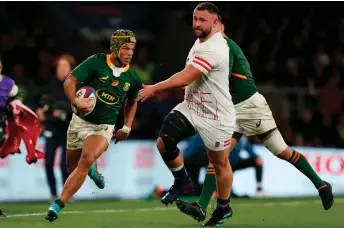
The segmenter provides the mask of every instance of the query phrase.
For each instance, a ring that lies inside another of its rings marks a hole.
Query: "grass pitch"
[[[75,228],[155,228],[202,227],[202,223],[197,222],[191,218],[179,212],[175,205],[166,207],[156,200],[147,202],[143,201],[77,201],[68,205],[60,215],[59,219],[51,223],[44,219],[49,203],[27,203],[1,204],[1,208],[7,213],[8,218],[0,218],[0,227],[7,228]],[[224,227],[233,228],[316,228],[320,227],[333,228],[344,228],[344,197],[337,197],[334,207],[328,211],[324,211],[319,198],[276,199],[233,199],[231,204],[234,210],[233,217],[226,221]],[[207,218],[208,220],[212,210],[209,206]]]

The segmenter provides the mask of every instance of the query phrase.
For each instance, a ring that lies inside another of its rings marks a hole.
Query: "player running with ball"
[[[323,180],[318,176],[302,154],[287,146],[278,129],[275,122],[271,111],[265,99],[257,90],[248,61],[241,49],[234,41],[224,35],[224,26],[222,23],[219,28],[223,35],[230,49],[230,70],[231,74],[230,83],[230,91],[235,105],[236,115],[236,125],[231,144],[231,151],[235,146],[243,134],[250,136],[257,136],[270,152],[279,158],[288,162],[294,166],[307,177],[312,182],[319,193],[324,209],[327,210],[331,208],[334,202],[331,185]],[[205,183],[199,202],[187,202],[180,200],[177,201],[177,206],[182,212],[191,216],[199,221],[203,221],[206,216],[206,210],[213,193],[216,188],[215,184],[210,180],[215,177],[211,174],[207,174],[204,183]],[[217,226],[220,224],[216,221],[211,219],[205,226]],[[210,163],[208,169],[212,169],[213,165]]]
[[[165,204],[173,203],[182,192],[192,189],[193,185],[184,166],[183,156],[177,147],[178,143],[198,132],[204,142],[208,156],[214,167],[216,174],[218,198],[218,205],[213,216],[219,223],[223,223],[225,219],[231,216],[231,209],[229,205],[229,199],[232,183],[231,169],[228,158],[231,138],[234,130],[235,122],[235,112],[233,103],[228,89],[229,79],[229,48],[221,33],[217,29],[219,21],[219,10],[213,3],[200,3],[195,9],[193,13],[193,30],[198,38],[191,49],[186,61],[186,67],[166,80],[151,86],[146,86],[140,92],[139,99],[144,100],[152,96],[157,92],[164,90],[186,86],[184,101],[176,106],[168,115],[164,121],[157,142],[157,146],[162,158],[176,179],[167,194],[160,200]]]
[[[100,188],[104,188],[104,181],[101,175],[96,170],[95,162],[107,149],[114,132],[117,118],[123,104],[125,103],[124,113],[125,123],[122,129],[116,132],[115,137],[116,141],[124,140],[128,137],[137,107],[136,96],[143,85],[137,73],[130,68],[129,64],[133,56],[136,40],[133,32],[128,30],[118,30],[111,36],[110,45],[111,54],[97,54],[90,57],[74,69],[64,83],[64,89],[67,96],[73,105],[81,112],[87,113],[94,107],[89,103],[90,99],[77,99],[76,92],[78,86],[89,86],[94,88],[96,92],[97,101],[93,111],[89,115],[83,116],[74,114],[69,126],[67,134],[67,169],[71,173],[65,184],[59,199],[56,200],[49,208],[46,219],[52,222],[58,218],[60,211],[71,198],[81,187],[89,173],[91,177]]]

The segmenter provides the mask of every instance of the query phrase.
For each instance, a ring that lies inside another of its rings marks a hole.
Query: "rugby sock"
[[[64,208],[65,207],[65,203],[63,203],[63,201],[59,198],[55,200],[55,202],[60,208]]]
[[[169,168],[173,175],[175,179],[175,182],[177,185],[180,184],[182,185],[187,184],[190,182],[190,178],[189,177],[186,169],[183,163],[182,165],[176,168]]]
[[[256,175],[257,187],[257,191],[262,191],[262,182],[261,184],[262,180],[263,168],[262,166],[258,166],[257,164],[256,169]]]
[[[206,211],[214,191],[216,190],[216,180],[215,171],[214,167],[208,167],[205,178],[203,186],[201,195],[199,200],[198,201],[204,211]]]
[[[225,212],[223,213],[229,213],[230,211],[229,202],[230,204],[230,198],[225,200],[221,199],[219,199],[218,197],[217,202],[218,207],[223,208],[221,209]]]
[[[294,150],[293,151],[291,158],[290,156],[289,162],[295,166],[298,170],[308,177],[317,189],[319,190],[324,187],[327,186],[325,182],[319,177],[308,162],[302,154]]]

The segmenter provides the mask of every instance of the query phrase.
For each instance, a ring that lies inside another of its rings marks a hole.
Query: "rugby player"
[[[224,25],[220,23],[219,29],[222,33],[230,49],[230,92],[232,96],[235,107],[236,115],[236,127],[231,142],[231,151],[235,146],[243,134],[250,136],[257,136],[258,138],[273,155],[290,163],[308,178],[313,184],[317,190],[321,199],[323,207],[326,211],[333,206],[334,200],[332,192],[332,188],[330,184],[322,180],[316,173],[301,153],[294,150],[286,144],[277,127],[271,111],[263,95],[258,92],[249,64],[244,54],[239,46],[231,39],[225,36],[224,32]],[[215,188],[215,184],[206,180],[213,177],[207,175],[204,183],[210,183],[203,186],[202,194],[198,202],[187,202],[180,200],[177,201],[177,206],[182,212],[187,214],[199,221],[203,221],[206,216],[206,210],[212,195]],[[204,226],[220,226],[219,220],[212,218]],[[208,169],[213,170],[211,160]]]
[[[107,149],[114,132],[117,117],[122,106],[125,102],[124,114],[125,122],[123,128],[117,131],[114,137],[116,142],[127,139],[130,132],[132,123],[137,109],[137,94],[142,87],[142,83],[140,78],[136,72],[130,68],[129,64],[133,56],[136,43],[136,39],[133,31],[120,29],[113,33],[110,42],[110,46],[111,54],[95,54],[87,59],[75,68],[64,82],[64,90],[69,100],[81,111],[89,111],[92,107],[88,99],[77,99],[76,94],[77,86],[88,86],[93,87],[96,91],[97,101],[94,110],[88,115],[83,117],[73,114],[67,133],[67,167],[70,173],[60,196],[49,208],[46,219],[51,222],[57,219],[60,211],[71,198],[80,188],[84,182],[89,171],[95,170],[95,174],[94,178],[99,187],[104,187],[103,180],[93,164]]]
[[[228,158],[231,139],[234,130],[235,120],[235,112],[233,103],[228,89],[229,79],[229,48],[220,31],[217,29],[219,21],[219,10],[213,3],[201,3],[195,7],[193,14],[193,30],[198,38],[191,49],[186,61],[186,67],[180,72],[175,74],[168,79],[154,85],[146,86],[140,91],[138,100],[143,101],[152,96],[157,92],[174,88],[186,87],[184,101],[176,106],[167,116],[164,120],[157,142],[157,147],[164,161],[172,173],[175,179],[174,184],[161,200],[163,204],[167,205],[174,202],[181,193],[192,190],[193,185],[184,166],[183,156],[177,147],[179,142],[193,135],[198,132],[205,144],[208,157],[216,172],[218,199],[217,207],[213,216],[221,223],[231,215],[231,209],[229,205],[229,198],[231,189],[232,181],[231,169]]]

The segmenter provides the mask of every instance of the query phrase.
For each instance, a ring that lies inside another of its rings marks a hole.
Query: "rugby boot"
[[[97,164],[97,160],[91,167],[88,173],[88,175],[94,182],[99,189],[104,189],[105,187],[105,181],[103,175],[98,172]]]
[[[324,182],[328,185],[325,187],[320,189],[319,191],[319,195],[321,199],[323,206],[324,209],[327,210],[328,210],[333,206],[334,202],[334,197],[332,191],[332,186],[328,182]]]
[[[177,200],[178,196],[179,196],[184,193],[187,193],[193,191],[193,183],[190,178],[188,182],[189,183],[180,184],[177,178],[172,186],[164,196],[162,197],[161,202],[167,206]]]
[[[199,222],[204,221],[206,217],[206,213],[198,203],[194,201],[193,202],[189,202],[177,199],[179,200],[176,201],[176,205],[179,210],[183,213],[190,216]]]
[[[6,214],[4,213],[3,212],[0,208],[0,217],[6,217]]]
[[[203,227],[220,227],[223,225],[224,221],[230,217],[232,217],[233,212],[231,207],[229,205],[225,207],[221,207],[218,205],[212,214],[212,215],[208,222],[203,225]]]
[[[58,219],[60,211],[65,207],[61,200],[57,199],[54,203],[52,203],[48,210],[47,214],[45,218],[47,220],[51,222],[52,222]]]

